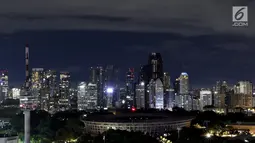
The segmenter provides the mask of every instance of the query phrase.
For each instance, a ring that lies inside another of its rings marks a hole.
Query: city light
[[[113,93],[113,88],[107,88],[106,92],[109,93]]]
[[[141,85],[144,86],[146,84],[143,82],[141,82]]]
[[[137,110],[135,109],[137,108],[133,107],[131,109],[133,112]]]

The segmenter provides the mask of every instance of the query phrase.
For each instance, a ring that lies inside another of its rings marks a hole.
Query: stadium
[[[82,119],[84,123],[85,127],[85,132],[93,134],[100,134],[110,129],[118,130],[137,131],[138,131],[150,134],[160,133],[164,133],[164,131],[169,130],[177,130],[183,127],[189,126],[192,119],[191,117],[172,116],[166,115],[162,113],[120,113],[122,114],[118,114],[96,115],[89,115]]]

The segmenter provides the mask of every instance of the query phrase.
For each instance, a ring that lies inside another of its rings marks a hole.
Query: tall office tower
[[[20,94],[21,90],[18,88],[12,88],[11,91],[11,99],[19,99],[20,98]]]
[[[69,95],[70,87],[70,73],[68,72],[60,72],[60,76],[59,91],[59,105],[61,110],[65,110],[69,109],[69,97],[70,93]]]
[[[8,98],[8,71],[6,70],[0,70],[0,90],[1,88],[0,93],[0,101],[2,101]]]
[[[160,53],[152,53],[149,55],[148,64],[149,65],[151,65],[151,69],[152,73],[151,78],[155,80],[158,78],[162,79],[160,80],[163,81],[163,75],[164,77],[163,70],[163,61]]]
[[[103,108],[105,105],[104,93],[105,81],[105,72],[103,68],[104,67],[91,67],[90,69],[90,73],[89,82],[97,84],[97,105],[100,107],[98,108]]]
[[[251,82],[249,81],[239,81],[234,87],[235,94],[247,94],[252,95],[253,93],[253,86]]]
[[[169,108],[171,107],[170,105],[172,102],[172,97],[170,97],[170,90],[171,86],[170,88],[171,83],[170,81],[170,77],[169,73],[165,72],[164,73],[163,81],[164,95],[164,106],[165,108]]]
[[[226,104],[225,102],[226,100],[226,94],[227,93],[223,94],[214,93],[213,96],[213,103],[214,107],[219,108],[225,108]]]
[[[113,103],[114,89],[111,87],[107,87],[107,89],[105,91],[106,97],[105,95],[106,99],[106,108],[113,108]]]
[[[116,104],[119,100],[119,76],[118,78],[119,74],[119,69],[116,67],[112,65],[108,65],[107,67],[106,65],[105,74],[105,90],[107,91],[109,89],[113,89],[113,93],[111,93],[112,95],[112,106],[115,106],[115,102]],[[109,104],[109,99],[107,99],[107,104]],[[106,92],[106,95],[110,94],[107,92]],[[109,98],[107,96],[105,97]]]
[[[97,84],[89,83],[88,84],[86,87],[87,87],[85,97],[86,95],[87,109],[97,109]]]
[[[145,83],[143,82],[138,83],[140,84],[136,84],[136,90],[135,88],[136,92],[136,98],[135,96],[136,100],[136,108],[138,109],[145,108],[145,91],[146,93],[145,88]]]
[[[249,81],[239,81],[234,87],[234,94],[231,98],[231,102],[233,108],[234,107],[249,108],[252,107],[252,102],[253,90],[253,86],[251,82]]]
[[[135,92],[134,94],[135,90],[134,75],[134,68],[129,68],[129,69],[126,75],[126,102],[127,108],[130,108],[135,105],[135,96],[134,98]]]
[[[69,100],[71,109],[73,110],[77,110],[77,89],[74,88],[70,88],[69,94],[70,92]]]
[[[120,107],[122,108],[126,108],[126,87],[120,87],[120,102],[121,100]]]
[[[152,76],[152,74],[151,65],[143,65],[145,66],[141,66],[138,79],[138,83],[144,82],[145,86],[145,92],[146,90],[145,95],[145,108],[150,108],[149,104],[150,105],[149,101],[150,103],[149,98],[149,92],[146,91],[148,90],[147,87],[149,86],[147,86],[149,83]]]
[[[57,110],[58,106],[58,97],[57,99],[58,93],[57,79],[57,75],[56,71],[52,70],[48,70],[44,71],[43,85],[42,90],[42,95],[46,95],[43,97],[45,97],[47,105],[45,106],[47,106],[47,110],[54,113]]]
[[[182,72],[179,78],[180,82],[180,95],[188,95],[189,93],[189,78],[187,73],[183,72]]]
[[[205,106],[212,105],[212,92],[213,91],[209,90],[202,89],[200,92],[200,107],[202,111]]]
[[[80,82],[77,88],[77,106],[78,110],[86,110],[87,108],[86,94],[87,84],[85,82],[81,82],[81,84]]]
[[[47,100],[48,95],[43,92],[42,93],[43,80],[44,76],[44,72],[43,68],[32,68],[31,79],[31,89],[32,93],[34,96],[38,101],[38,108],[40,108],[40,110],[47,110]]]
[[[157,78],[159,79],[154,80],[152,79],[148,86],[149,92],[149,98],[150,104],[150,108],[160,109],[164,109],[164,93],[163,84],[161,80],[161,79]]]
[[[225,81],[216,81],[215,91],[213,91],[217,94],[225,94],[227,92],[228,88],[227,82]]]
[[[174,93],[175,95],[179,95],[180,91],[180,79],[178,78],[174,81],[173,85]]]

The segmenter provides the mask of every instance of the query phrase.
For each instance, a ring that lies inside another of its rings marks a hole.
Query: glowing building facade
[[[148,85],[148,91],[146,92],[149,92],[149,102],[150,108],[160,109],[164,109],[164,92],[163,85],[162,81],[158,78],[157,80],[151,80],[151,81]]]
[[[11,94],[12,99],[19,99],[20,98],[20,94],[21,90],[18,88],[12,88],[11,91],[12,96]]]
[[[8,71],[6,70],[0,70],[0,101],[2,101],[8,98]]]
[[[41,94],[43,93],[42,91],[44,75],[44,71],[43,68],[33,68],[31,74],[31,91],[35,99],[36,98],[38,101],[38,109],[39,107],[42,111],[43,110],[47,108],[47,94]]]
[[[82,83],[79,83],[77,90],[77,106],[78,110],[86,110],[87,106],[86,98],[86,94],[87,84],[84,82],[80,82]]]
[[[129,69],[126,75],[126,102],[127,108],[130,108],[135,105],[135,98],[134,100],[135,96],[134,98],[135,92],[134,94],[135,90],[134,75],[134,68],[129,68]]]
[[[136,101],[136,108],[138,109],[145,108],[145,83],[144,82],[140,82],[140,83],[136,85],[136,99],[135,97]]]
[[[183,72],[183,74],[182,72],[179,78],[180,86],[180,95],[188,95],[189,93],[189,78],[187,73]]]
[[[204,107],[207,106],[212,105],[212,91],[208,90],[203,90],[203,88],[200,92],[200,107],[202,111]]]
[[[69,99],[70,83],[70,73],[68,72],[60,72],[60,76],[59,91],[59,101],[60,109],[62,110],[66,110],[70,108],[69,103]]]

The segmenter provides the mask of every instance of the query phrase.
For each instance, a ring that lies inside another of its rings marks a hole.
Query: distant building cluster
[[[199,110],[203,111],[207,107],[213,107],[222,110],[238,108],[250,108],[255,106],[255,95],[253,91],[253,84],[249,81],[239,81],[233,86],[228,85],[226,81],[217,81],[214,87],[210,88],[195,89],[191,89],[189,79],[188,73],[182,72],[178,78],[172,84],[169,73],[163,70],[163,61],[160,53],[151,53],[148,58],[148,63],[142,66],[136,72],[134,68],[128,68],[125,76],[126,80],[124,86],[121,83],[119,79],[119,68],[113,65],[90,67],[89,81],[81,81],[76,85],[71,87],[71,76],[69,72],[57,72],[53,70],[46,70],[42,68],[32,68],[30,74],[30,89],[33,96],[39,104],[37,108],[51,112],[62,111],[71,109],[86,110],[93,110],[113,108],[123,108],[132,109],[130,108],[145,109],[151,108],[158,109],[167,109],[172,110],[175,106],[187,110]],[[2,102],[6,99],[19,99],[24,86],[20,88],[9,87],[7,70],[0,70],[0,101]]]

